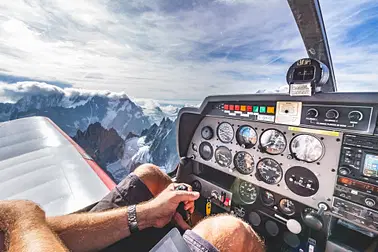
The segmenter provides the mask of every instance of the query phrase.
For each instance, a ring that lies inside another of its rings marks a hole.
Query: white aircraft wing
[[[109,192],[115,185],[107,175],[77,144],[49,119],[44,117],[30,117],[6,122],[0,124],[0,200],[23,199],[31,200],[39,204],[46,212],[47,216],[53,216],[73,213],[97,202]]]

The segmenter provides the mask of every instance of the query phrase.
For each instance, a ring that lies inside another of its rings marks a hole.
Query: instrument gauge
[[[208,140],[212,139],[214,134],[212,128],[210,126],[206,126],[201,129],[201,134],[202,138],[205,138],[203,139]]]
[[[286,214],[286,215],[290,216],[294,215],[296,211],[295,205],[292,200],[286,199],[282,199],[279,204],[279,207],[282,213]]]
[[[202,142],[199,147],[199,153],[201,157],[201,158],[207,161],[211,160],[211,159],[213,156],[213,149],[210,143],[208,142]]]
[[[251,183],[245,181],[241,181],[240,185],[239,186],[239,193],[241,201],[246,204],[252,204],[256,201],[258,194],[258,189]]]
[[[231,124],[227,123],[228,122],[224,122],[220,124],[219,125],[217,129],[217,135],[219,140],[224,143],[228,143],[232,141],[234,137],[234,130]]]
[[[253,147],[257,142],[257,134],[255,130],[252,127],[248,126],[241,126],[238,130],[236,134],[236,139],[238,143],[238,144],[244,148],[249,149]]]
[[[262,203],[266,206],[270,206],[274,205],[275,201],[274,195],[270,192],[268,191],[263,191],[261,194],[261,199]]]
[[[283,171],[279,163],[273,159],[269,158],[265,158],[265,159],[260,160],[258,164],[257,165],[257,176],[264,182],[268,184],[276,184],[280,182],[282,178],[283,174]]]
[[[310,163],[314,162],[318,160],[323,156],[324,152],[324,147],[322,143],[319,139],[314,136],[305,134],[296,136],[291,142],[290,147],[290,149],[292,154],[296,159]]]
[[[253,157],[249,153],[242,151],[237,153],[236,154],[234,158],[234,165],[238,172],[243,173],[241,174],[247,175],[252,173],[254,169],[254,161]]]
[[[232,161],[232,154],[230,150],[226,147],[225,146],[221,146],[217,148],[215,152],[215,159],[218,164],[223,167],[228,167],[231,165]]]
[[[275,129],[269,129],[265,131],[261,134],[260,141],[260,145],[263,150],[268,153],[273,155],[277,155],[282,153],[286,148],[287,142],[285,137],[283,133]]]

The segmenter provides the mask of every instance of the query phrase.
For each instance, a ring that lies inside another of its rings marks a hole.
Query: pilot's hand
[[[176,212],[176,210],[180,202],[184,202],[184,209],[192,213],[194,212],[194,201],[198,199],[200,195],[198,192],[193,192],[190,186],[185,184],[189,189],[189,191],[185,191],[175,190],[175,189],[179,184],[172,183],[154,199],[144,204],[149,210],[149,216],[151,223],[153,227],[161,228],[168,224],[174,216],[174,219],[179,226],[185,230],[189,228],[181,216],[181,215]]]
[[[27,221],[31,223],[39,223],[45,221],[45,213],[38,205],[31,201],[23,200],[6,200],[4,201],[0,201],[0,231],[8,232],[18,223]]]

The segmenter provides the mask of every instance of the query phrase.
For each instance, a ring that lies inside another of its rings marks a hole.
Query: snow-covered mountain
[[[140,164],[149,162],[157,165],[166,171],[173,171],[178,161],[176,149],[175,120],[180,107],[168,104],[160,104],[153,100],[141,99],[136,103],[125,94],[112,92],[65,89],[43,83],[33,82],[21,82],[14,84],[0,84],[0,122],[30,116],[45,116],[50,118],[79,144],[116,182],[120,181]]]
[[[286,85],[282,86],[277,89],[267,89],[259,90],[255,93],[259,94],[266,93],[268,94],[269,93],[289,93],[289,85]]]
[[[0,97],[8,94],[7,98],[14,103],[0,103],[0,121],[5,121],[30,116],[45,116],[50,118],[68,134],[72,136],[76,134],[77,130],[85,131],[90,124],[98,122],[107,129],[114,128],[120,136],[125,137],[131,132],[140,134],[143,129],[147,128],[151,125],[150,120],[143,112],[143,109],[128,98],[125,94],[121,93],[86,91],[71,89],[63,89],[43,83],[33,82],[23,82],[5,86],[0,86]],[[17,100],[11,100],[16,98]]]
[[[159,166],[164,171],[169,173],[175,169],[179,161],[179,158],[176,149],[176,135],[175,128],[176,123],[168,118],[163,118],[159,125],[154,124],[149,128],[144,130],[140,136],[133,136],[125,140],[123,158],[107,166],[106,169],[109,173],[113,174],[114,179],[119,182],[124,176],[132,171],[141,164],[146,163],[152,163]]]
[[[156,101],[155,100],[147,99],[134,98],[133,101],[142,108],[145,115],[149,117],[152,124],[154,123],[159,124],[163,119],[164,118],[168,118],[172,120],[175,120],[177,116],[179,109],[183,107],[182,105],[170,104],[163,103],[165,104],[163,104]]]

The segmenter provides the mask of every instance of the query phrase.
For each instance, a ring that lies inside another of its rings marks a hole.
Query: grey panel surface
[[[235,170],[233,162],[229,168],[224,168],[217,164],[214,157],[208,161],[203,160],[198,153],[191,148],[188,151],[188,156],[195,155],[195,160],[199,162],[221,171],[252,183],[258,186],[277,193],[304,204],[317,209],[319,202],[326,202],[330,206],[336,181],[341,145],[342,133],[339,133],[339,136],[331,136],[308,133],[321,139],[325,149],[324,154],[318,162],[308,163],[288,158],[290,151],[289,145],[292,139],[296,136],[302,133],[289,130],[289,126],[279,125],[275,125],[258,122],[245,122],[245,121],[211,117],[205,117],[198,126],[191,142],[199,146],[201,142],[205,141],[201,136],[201,129],[205,126],[211,126],[215,133],[213,139],[208,141],[212,146],[214,150],[219,146],[225,146],[231,150],[234,158],[235,153],[241,151],[245,151],[252,155],[255,161],[254,170],[251,175],[244,175]],[[256,144],[255,149],[245,149],[236,143],[235,137],[231,143],[223,143],[217,139],[216,132],[218,124],[226,120],[233,125],[235,135],[239,126],[248,125],[257,129],[259,140],[262,132],[268,129],[277,129],[284,133],[287,141],[287,146],[282,155],[271,155],[267,153],[263,153],[259,151]],[[319,190],[315,195],[308,197],[302,197],[290,191],[286,185],[284,177],[287,170],[295,166],[302,166],[312,171],[317,177],[319,181]],[[278,184],[270,185],[256,178],[256,165],[261,158],[271,158],[280,163],[283,170],[283,178]]]
[[[72,144],[45,118],[41,117],[30,117],[7,122],[0,123],[0,200],[23,199],[31,200],[39,204],[46,212],[47,216],[53,216],[67,214],[77,211],[98,201],[109,192],[109,190]]]

